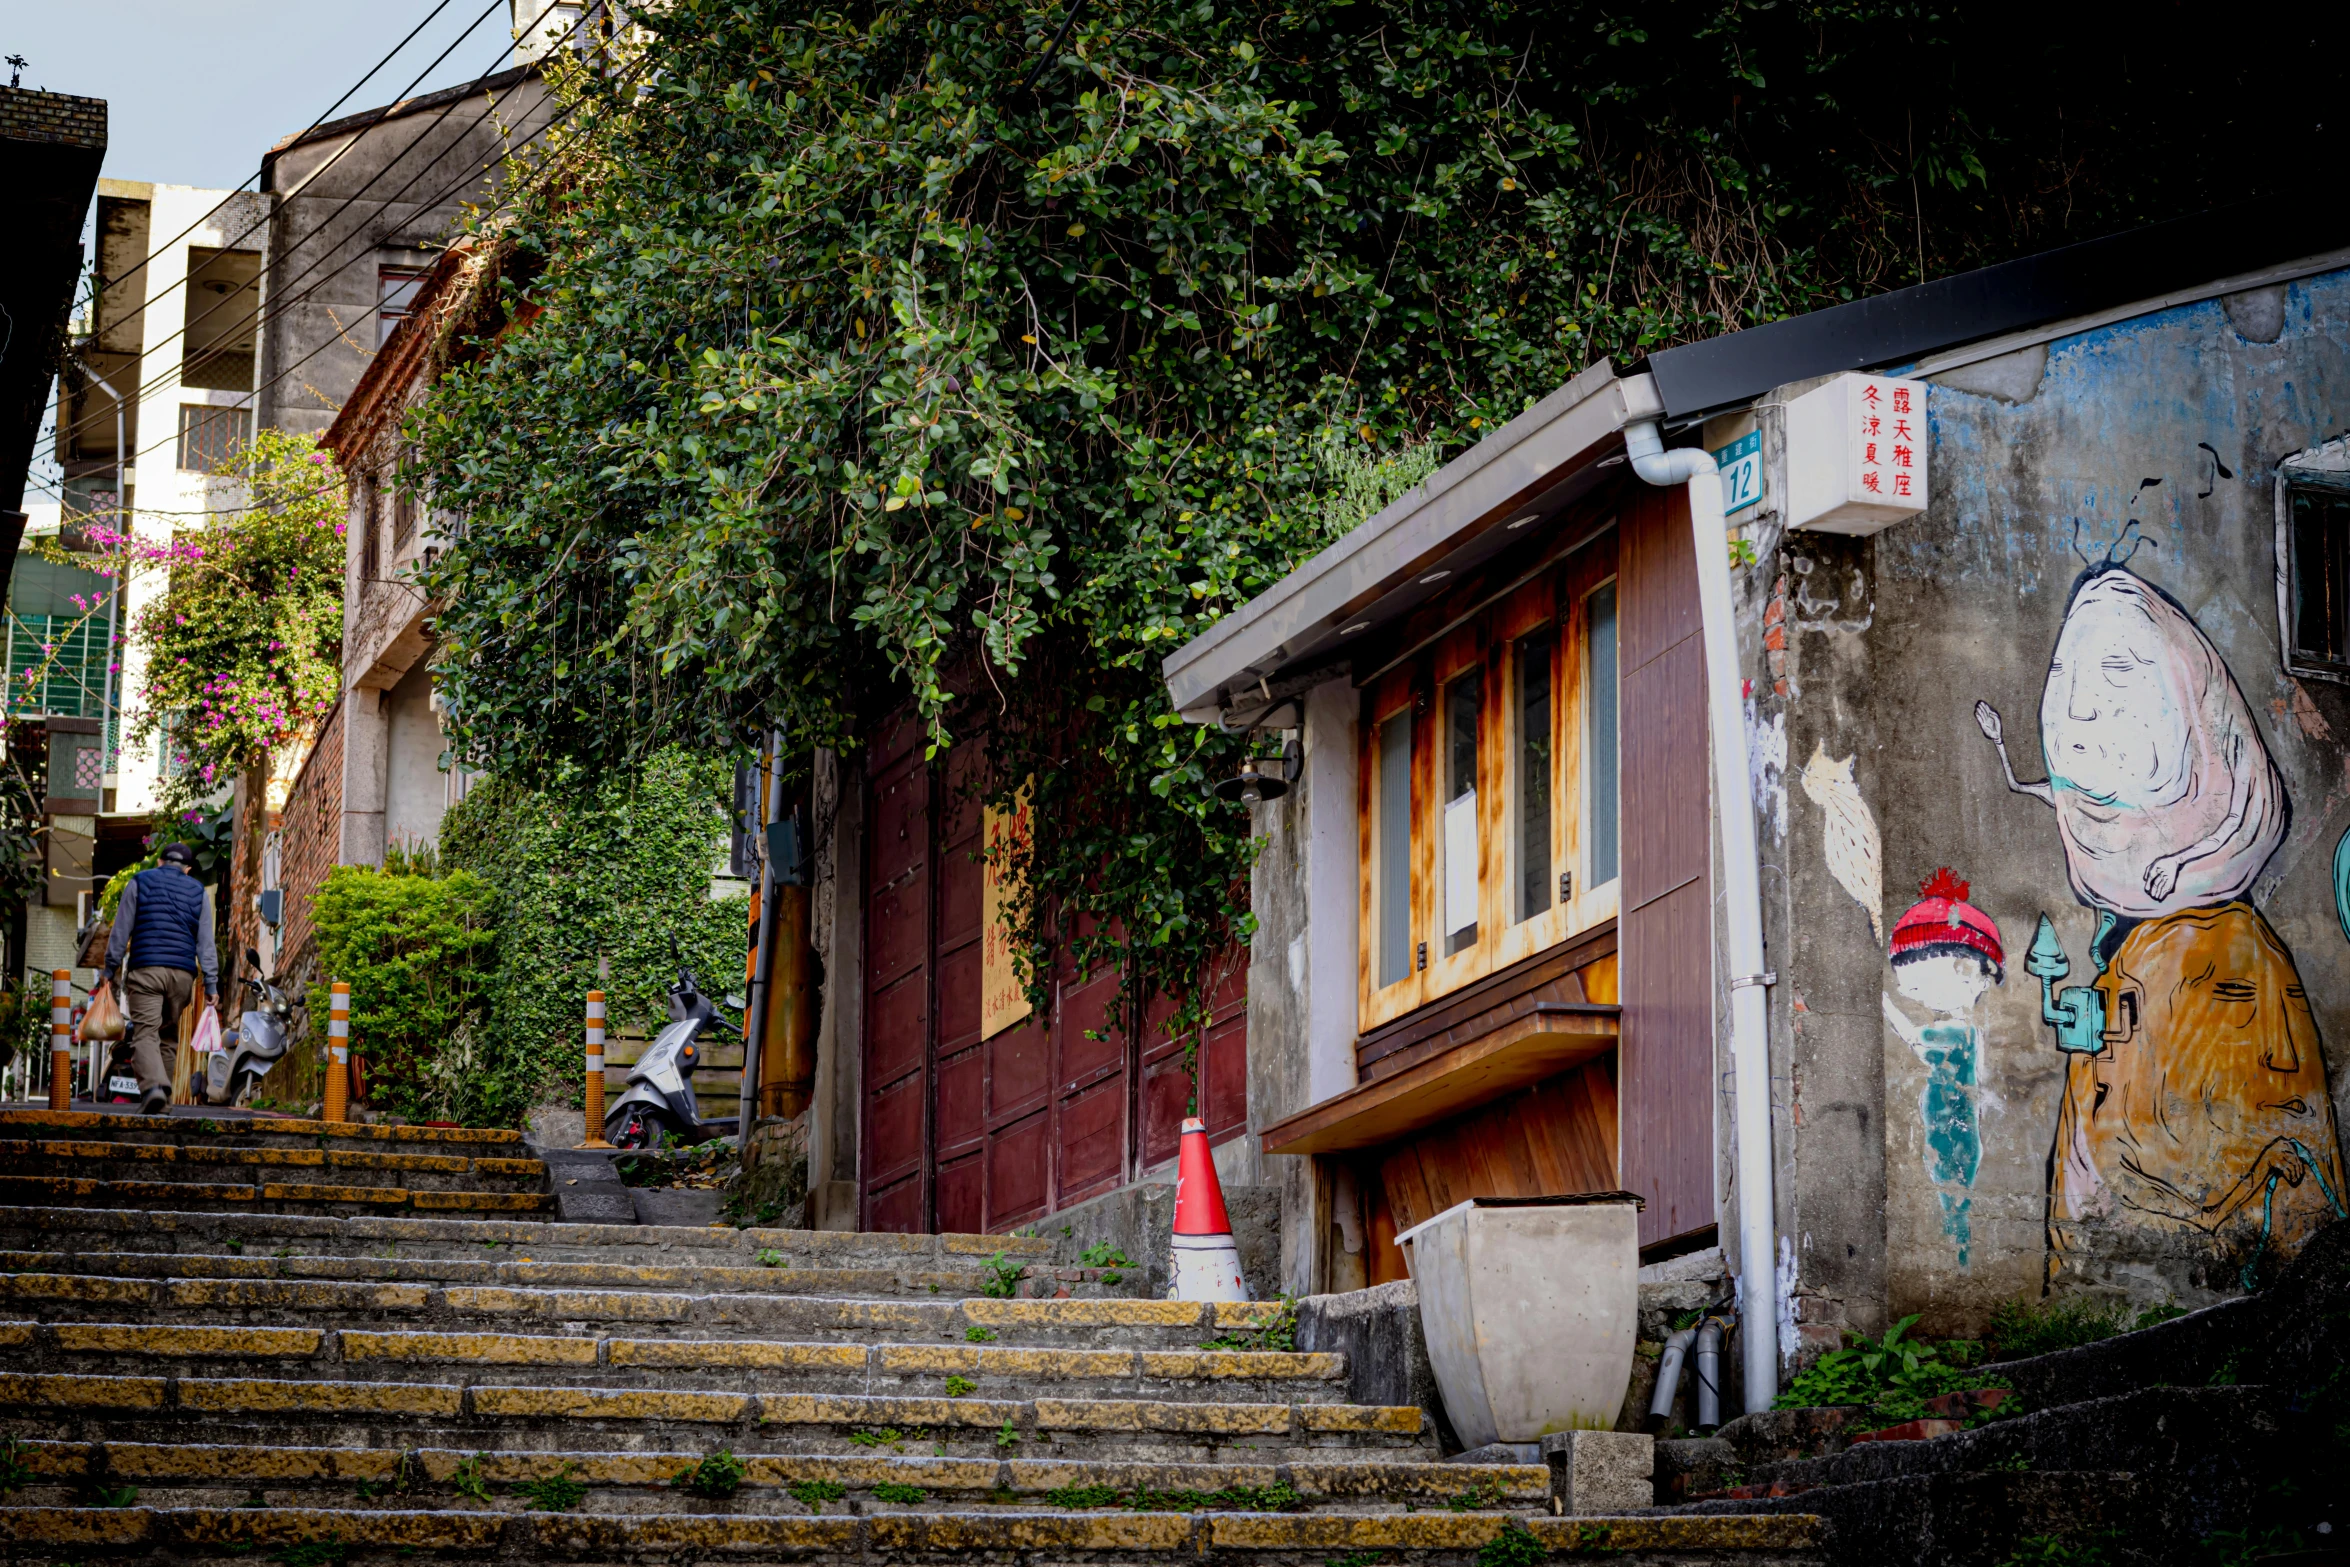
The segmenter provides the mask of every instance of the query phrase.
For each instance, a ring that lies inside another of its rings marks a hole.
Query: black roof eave
[[[1679,423],[1750,403],[1776,387],[1817,376],[1905,363],[1948,348],[2105,311],[2299,259],[2350,249],[2350,207],[2305,199],[2247,202],[2081,243],[1656,353],[1646,361],[1670,420]]]

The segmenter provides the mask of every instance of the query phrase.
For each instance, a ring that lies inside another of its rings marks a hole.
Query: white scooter
[[[246,957],[252,972],[242,979],[253,1003],[243,1011],[237,1034],[212,1053],[206,1072],[205,1097],[207,1104],[226,1107],[244,1104],[260,1081],[287,1053],[292,1009],[283,991],[261,976],[258,952],[248,947]]]
[[[692,1084],[693,1073],[702,1065],[702,1040],[732,1027],[703,992],[691,970],[681,965],[675,982],[668,988],[670,1021],[630,1070],[624,1093],[606,1109],[604,1139],[618,1149],[657,1148],[665,1134],[684,1145],[698,1145],[732,1130],[732,1124],[700,1121]],[[741,1002],[730,995],[724,1004],[739,1010]]]

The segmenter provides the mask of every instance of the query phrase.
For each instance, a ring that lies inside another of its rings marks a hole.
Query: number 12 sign
[[[1742,436],[1727,446],[1713,452],[1720,473],[1725,517],[1758,504],[1760,497],[1761,463],[1761,447],[1759,430]]]

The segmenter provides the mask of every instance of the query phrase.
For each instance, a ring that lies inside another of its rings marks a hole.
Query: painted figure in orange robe
[[[2046,782],[2016,780],[1996,711],[1979,702],[1977,720],[1998,749],[2009,787],[2053,807],[2075,896],[2102,915],[2091,955],[2098,972],[2091,987],[2056,990],[2070,963],[2045,915],[2026,968],[2044,981],[2043,1012],[2068,1063],[2049,1175],[2049,1276],[2094,1244],[2142,1262],[2162,1254],[2161,1236],[2198,1232],[2219,1244],[2247,1286],[2344,1210],[2341,1161],[2320,1036],[2291,954],[2247,896],[2287,832],[2290,801],[2242,693],[2212,643],[2177,602],[2109,558],[2076,582],[2044,688],[2040,718]]]

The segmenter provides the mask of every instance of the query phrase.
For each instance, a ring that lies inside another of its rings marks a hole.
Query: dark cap
[[[192,868],[194,859],[193,851],[187,844],[176,842],[165,847],[161,852],[160,858],[164,862]]]

